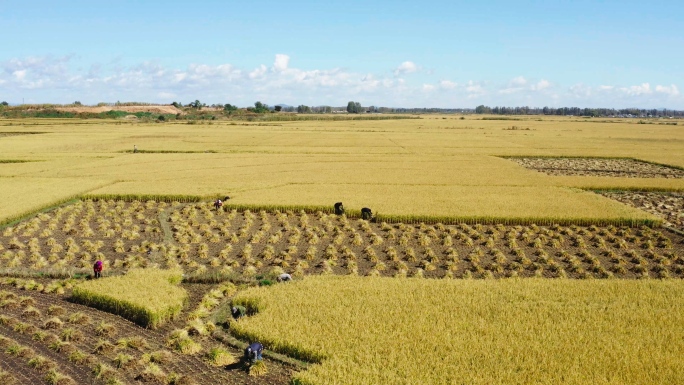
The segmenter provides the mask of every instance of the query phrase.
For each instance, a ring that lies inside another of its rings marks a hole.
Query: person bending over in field
[[[231,311],[233,318],[237,320],[238,319],[244,317],[246,314],[246,308],[242,306],[237,305],[232,307]]]
[[[103,271],[103,265],[102,261],[98,260],[99,261],[96,261],[93,267],[94,272],[94,276],[96,279],[101,277],[102,269]]]
[[[223,202],[219,199],[218,199],[214,202],[214,206],[217,211],[223,206]]]
[[[258,360],[262,360],[263,345],[258,342],[254,342],[246,348],[244,352],[245,360],[251,362],[255,362]]]
[[[290,274],[284,273],[282,274],[280,274],[277,278],[278,282],[288,282],[292,280],[292,276]]]

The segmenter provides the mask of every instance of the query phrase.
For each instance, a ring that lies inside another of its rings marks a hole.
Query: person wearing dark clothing
[[[100,278],[103,269],[103,265],[102,261],[98,260],[94,265],[93,267],[94,273],[94,277],[96,278]]]
[[[254,342],[248,346],[245,350],[244,352],[245,356],[245,360],[252,362],[254,362],[258,360],[262,360],[263,345],[258,342]]]
[[[342,202],[336,202],[334,206],[334,210],[336,215],[343,215],[345,212],[345,210]]]
[[[231,311],[233,318],[237,320],[238,319],[244,317],[246,314],[246,308],[242,306],[233,306],[231,310]]]
[[[219,199],[218,199],[214,202],[214,206],[217,211],[221,209],[223,205],[223,202]]]
[[[367,220],[373,219],[372,218],[372,212],[370,208],[364,207],[361,211],[362,219]]]

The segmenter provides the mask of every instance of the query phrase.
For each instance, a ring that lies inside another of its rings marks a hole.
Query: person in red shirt
[[[103,269],[103,265],[102,261],[98,260],[94,265],[93,267],[94,273],[94,277],[96,278],[100,278]]]

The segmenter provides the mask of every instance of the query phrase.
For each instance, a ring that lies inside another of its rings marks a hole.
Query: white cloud
[[[678,96],[680,93],[677,86],[673,84],[669,86],[664,86],[658,85],[655,87],[655,91],[659,93],[662,93],[671,96]]]
[[[477,104],[516,106],[522,105],[537,106],[585,106],[618,107],[635,106],[647,108],[678,108],[684,101],[677,84],[654,85],[647,83],[632,86],[616,85],[588,86],[580,83],[566,88],[551,80],[517,76],[497,86],[487,81],[423,80],[398,76],[423,70],[413,62],[404,62],[390,73],[383,71],[376,73],[359,73],[340,68],[304,70],[290,66],[290,56],[277,53],[271,66],[260,65],[251,69],[240,69],[229,63],[217,65],[191,64],[184,68],[174,68],[154,62],[145,62],[127,67],[120,61],[97,63],[75,63],[70,56],[60,57],[49,56],[12,59],[0,63],[0,78],[1,90],[8,95],[19,95],[38,102],[64,103],[79,100],[85,103],[122,100],[136,100],[167,103],[174,99],[187,102],[198,98],[207,103],[227,103],[251,106],[255,100],[271,103],[344,105],[348,100],[359,100],[361,104],[410,107],[424,106],[447,107],[472,107]]]
[[[679,100],[680,103],[684,101],[679,99],[680,93],[678,87],[673,84],[669,86],[657,85],[653,88],[650,83],[643,83],[639,85],[627,86],[599,85],[595,87],[591,87],[583,84],[578,84],[569,88],[569,95],[587,106],[603,106],[621,108],[631,106],[645,108],[654,108],[665,107],[678,108],[676,104],[671,104]]]
[[[449,90],[454,89],[458,87],[458,83],[447,80],[442,80],[439,84],[441,88]]]
[[[512,79],[509,84],[509,87],[521,87],[526,85],[527,84],[527,80],[522,76],[519,76]]]
[[[169,100],[175,98],[177,95],[175,93],[167,92],[161,92],[157,93],[157,96],[162,99],[165,99]]]
[[[423,91],[428,92],[434,91],[437,88],[434,85],[430,84],[423,84],[422,89]]]
[[[592,95],[592,91],[591,87],[589,87],[581,83],[573,85],[569,89],[570,95],[574,97],[575,98],[587,98],[591,96]]]
[[[277,71],[283,71],[287,69],[289,64],[290,58],[288,55],[282,54],[276,54],[274,65],[274,69]]]
[[[465,88],[467,92],[467,97],[468,99],[472,99],[477,98],[486,94],[486,91],[482,85],[478,83],[471,80],[469,81],[468,81]]]
[[[550,87],[551,85],[552,84],[548,81],[544,79],[543,79],[538,82],[530,87],[531,90],[535,91],[539,91],[544,90]]]
[[[612,95],[616,97],[627,98],[635,98],[653,95],[654,98],[663,95],[670,97],[676,97],[680,95],[679,89],[674,83],[669,86],[657,85],[655,87],[651,87],[650,83],[642,83],[641,85],[637,85],[624,87],[618,87],[610,85],[601,85],[596,88],[598,91]]]
[[[17,70],[12,73],[15,78],[20,81],[24,79],[26,75],[27,70]]]
[[[651,88],[649,83],[642,83],[644,84],[633,86],[627,87],[623,87],[619,89],[621,92],[627,95],[634,96],[638,96],[646,94],[651,94],[652,92]]]
[[[267,71],[267,67],[263,64],[258,67],[249,73],[249,78],[254,79],[261,78],[265,75]]]
[[[528,80],[522,76],[518,76],[510,80],[507,87],[503,88],[499,90],[499,94],[512,94],[521,92],[527,90]]]
[[[418,66],[414,63],[410,61],[406,61],[402,63],[394,70],[394,76],[399,76],[405,74],[416,72],[418,70]]]
[[[499,90],[499,94],[511,94],[516,93],[523,90],[523,88],[517,87],[513,88],[507,88]]]

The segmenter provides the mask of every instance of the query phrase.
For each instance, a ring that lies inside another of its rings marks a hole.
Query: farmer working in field
[[[278,282],[288,282],[292,280],[292,276],[290,274],[284,273],[282,274],[280,274],[277,278]]]
[[[255,362],[262,359],[263,345],[258,342],[254,342],[248,346],[244,351],[245,355],[245,360],[252,362]]]
[[[232,307],[231,311],[233,318],[237,320],[238,319],[244,317],[246,314],[246,308],[242,306],[237,305]]]
[[[93,268],[94,272],[94,277],[96,278],[100,278],[103,268],[103,262],[99,260],[94,264]]]
[[[214,202],[214,206],[217,211],[223,206],[223,202],[219,199],[218,199]]]

